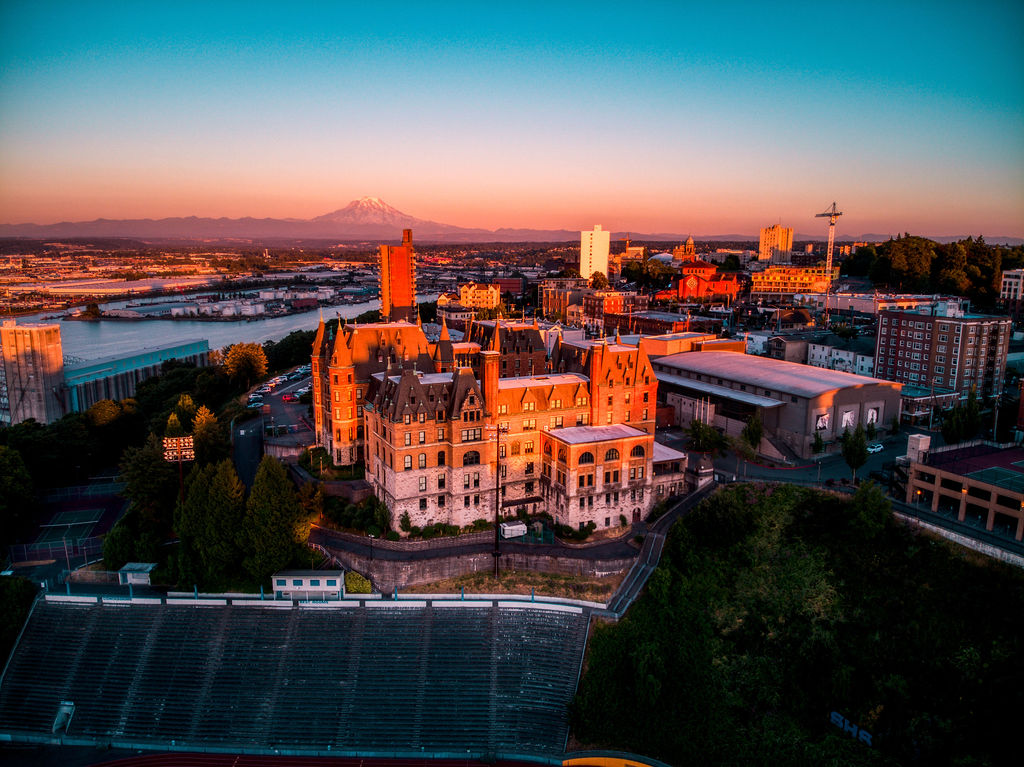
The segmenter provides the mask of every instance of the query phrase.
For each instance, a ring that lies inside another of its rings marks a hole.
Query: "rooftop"
[[[784,403],[774,398],[684,377],[655,370],[655,377],[659,382],[678,386],[701,392],[708,395],[716,396],[754,406],[764,408],[781,407]],[[656,362],[661,361],[659,357]]]
[[[187,350],[192,354],[201,346],[203,351],[208,350],[208,341],[204,339],[187,339],[173,344],[145,347],[138,349],[129,354],[118,354],[95,359],[86,360],[65,366],[67,372],[73,372],[90,368],[107,365],[121,361],[139,360],[151,355],[157,355],[164,352],[181,351]]]
[[[647,432],[622,424],[613,424],[602,426],[578,426],[551,430],[547,432],[548,436],[555,438],[568,444],[580,444],[593,443],[640,436],[645,436]]]
[[[927,462],[929,466],[964,476],[977,481],[997,486],[1015,493],[1024,494],[1024,448],[1014,446],[1009,448],[991,444],[980,444],[947,451],[929,453]]]
[[[655,441],[653,448],[653,462],[657,463],[667,461],[684,460],[688,459],[686,453],[681,452]]]
[[[551,386],[569,384],[587,384],[589,379],[578,374],[562,374],[501,378],[497,381],[499,390],[505,389],[524,388],[534,386]]]
[[[686,352],[658,358],[655,363],[656,372],[665,367],[730,380],[773,392],[781,392],[811,398],[839,389],[872,385],[892,386],[899,392],[900,384],[864,376],[735,352]]]

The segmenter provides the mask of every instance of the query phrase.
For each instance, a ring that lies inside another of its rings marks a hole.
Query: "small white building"
[[[151,572],[157,567],[157,563],[148,563],[128,562],[118,572],[118,581],[120,585],[151,585]]]
[[[275,599],[322,600],[336,600],[344,597],[344,571],[338,570],[285,570],[272,575],[272,580]]]

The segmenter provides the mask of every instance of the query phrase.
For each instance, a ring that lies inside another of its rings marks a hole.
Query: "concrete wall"
[[[489,552],[440,557],[422,560],[400,561],[374,559],[342,551],[330,551],[344,566],[368,576],[376,589],[386,592],[463,575],[474,572],[491,572],[493,568],[493,555]],[[601,577],[621,572],[633,565],[634,558],[597,560],[517,552],[501,553],[500,570],[526,570],[592,577]]]

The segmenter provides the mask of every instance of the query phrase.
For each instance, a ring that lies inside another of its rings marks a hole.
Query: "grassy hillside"
[[[1017,719],[1024,701],[1024,574],[916,534],[893,522],[884,496],[870,482],[851,500],[804,488],[747,484],[721,489],[673,527],[662,562],[643,595],[620,624],[598,626],[592,639],[585,673],[572,709],[574,736],[582,743],[626,749],[678,765],[701,764],[1000,764],[1017,751]],[[846,735],[829,720],[833,711],[870,733],[871,746]]]

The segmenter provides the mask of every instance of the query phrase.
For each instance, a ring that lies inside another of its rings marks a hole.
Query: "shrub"
[[[624,527],[628,525],[628,521],[626,516],[624,514],[620,514],[619,516],[620,526]]]
[[[417,538],[421,536],[423,531],[419,526],[414,525],[410,527],[409,534],[409,538]]]
[[[385,536],[387,541],[396,541],[400,540],[400,534],[396,531],[388,531]]]
[[[347,593],[364,594],[368,594],[372,592],[372,587],[370,582],[367,578],[356,572],[350,570],[345,573],[345,587]]]
[[[412,529],[411,520],[408,512],[403,512],[400,518],[399,524],[400,530],[407,533]]]

